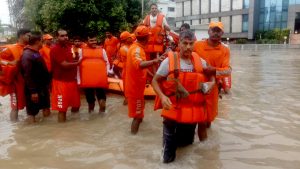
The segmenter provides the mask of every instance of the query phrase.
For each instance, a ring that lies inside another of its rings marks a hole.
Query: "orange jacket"
[[[128,97],[139,99],[143,99],[144,97],[144,93],[146,82],[147,73],[147,69],[142,69],[140,66],[141,61],[146,61],[146,55],[144,50],[144,46],[138,43],[139,42],[134,42],[130,47],[128,51],[126,65],[126,69],[125,82],[126,80],[125,87],[125,96]]]
[[[9,73],[1,75],[8,80],[12,82],[12,84],[10,85],[6,85],[3,83],[0,84],[1,85],[1,89],[0,93],[8,94],[7,90],[8,91],[12,94],[11,101],[11,105],[12,109],[23,109],[25,106],[25,100],[24,87],[25,83],[23,77],[20,72],[17,65],[15,66],[17,71],[14,75],[14,73]],[[25,46],[21,44],[17,43],[16,44],[8,45],[4,46],[7,47],[1,51],[0,56],[1,60],[16,61],[20,61],[23,51],[23,50]]]
[[[216,74],[217,82],[220,78],[229,77],[231,73],[230,62],[230,53],[229,49],[225,45],[221,43],[217,46],[216,47],[212,47],[208,44],[208,40],[203,40],[205,41],[197,41],[194,45],[194,51],[210,65],[216,68]],[[218,89],[216,84],[215,86],[207,97],[207,101],[208,121],[210,122],[214,120],[218,113]]]
[[[50,50],[51,48],[46,45],[42,45],[44,46],[40,49],[40,53],[44,60],[46,64],[48,71],[49,72],[51,72],[51,65],[50,54]]]
[[[117,56],[117,57],[113,62],[114,66],[121,68],[125,68],[124,67],[126,63],[126,60],[127,54],[129,47],[128,45],[122,45],[122,46],[119,50]]]
[[[157,19],[155,27],[151,28],[150,29],[152,34],[150,36],[148,42],[146,51],[149,52],[163,52],[164,45],[163,43],[165,35],[166,34],[163,27],[163,18],[166,17],[162,14],[161,13],[157,14]],[[149,27],[150,27],[150,15],[147,15],[145,19],[144,20],[144,24]]]
[[[195,53],[192,54],[192,60],[194,67],[194,72],[182,72],[180,68],[180,62],[179,53],[175,52],[168,52],[169,64],[169,74],[166,80],[161,83],[162,90],[165,95],[169,96],[172,103],[172,107],[168,110],[164,109],[162,111],[162,116],[166,118],[172,119],[178,122],[183,123],[194,123],[206,121],[207,115],[204,109],[205,98],[203,94],[199,90],[199,84],[205,82],[206,79],[203,73],[202,63],[201,62],[199,56]],[[175,95],[176,89],[176,84],[174,80],[178,79],[179,81],[186,90],[190,92],[190,95],[186,98],[176,99]]]
[[[103,50],[101,47],[95,48],[85,47],[83,48],[82,49],[82,61],[80,65],[80,87],[89,88],[93,87],[94,88],[107,88],[108,86],[108,82],[107,71],[106,62],[103,57]]]
[[[117,53],[118,48],[119,44],[119,40],[114,36],[113,36],[109,39],[110,38],[106,38],[104,44],[104,48],[107,54],[108,59],[110,63],[111,66],[113,61],[113,60]]]

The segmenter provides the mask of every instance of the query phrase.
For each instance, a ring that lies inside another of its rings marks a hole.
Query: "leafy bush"
[[[247,40],[245,39],[237,39],[236,42],[236,44],[246,44],[247,42]]]

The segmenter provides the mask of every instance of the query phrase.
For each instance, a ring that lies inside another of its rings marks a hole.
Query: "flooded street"
[[[127,107],[122,105],[124,97],[113,94],[108,94],[106,115],[102,116],[95,112],[91,114],[87,113],[87,104],[82,96],[82,106],[79,114],[72,114],[68,112],[68,121],[64,124],[57,124],[57,114],[53,112],[50,118],[44,119],[39,115],[39,123],[35,125],[27,125],[23,122],[26,116],[25,110],[20,113],[20,122],[16,123],[9,122],[9,97],[1,98],[0,117],[0,169],[296,169],[300,168],[300,50],[290,49],[291,50],[259,51],[242,51],[236,50],[232,51],[233,85],[231,96],[224,96],[219,105],[219,116],[208,131],[208,140],[200,143],[196,136],[194,144],[187,147],[178,149],[176,161],[168,165],[161,162],[162,136],[162,121],[159,111],[153,112],[153,100],[146,100],[146,106],[145,117],[138,134],[134,136],[130,134],[131,119],[127,118]]]

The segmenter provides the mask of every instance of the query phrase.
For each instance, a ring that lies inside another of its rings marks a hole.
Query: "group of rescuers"
[[[48,34],[42,35],[38,32],[34,32],[24,29],[18,31],[18,43],[11,45],[7,45],[1,48],[0,57],[1,61],[0,90],[1,97],[10,94],[11,98],[11,108],[10,119],[15,122],[18,118],[18,111],[26,107],[29,122],[35,122],[35,117],[42,109],[44,116],[50,116],[50,107],[58,112],[58,122],[65,122],[67,109],[71,107],[71,112],[78,112],[80,107],[80,95],[79,88],[83,88],[88,104],[88,109],[91,113],[95,108],[96,95],[99,105],[99,112],[105,112],[106,98],[105,90],[108,84],[108,75],[113,73],[113,69],[122,71],[120,75],[124,82],[124,90],[128,108],[128,116],[132,118],[131,133],[136,134],[144,117],[144,92],[147,81],[147,75],[153,73],[152,86],[157,94],[154,105],[155,110],[162,109],[163,125],[163,162],[168,163],[174,161],[177,147],[193,144],[196,125],[199,140],[204,141],[207,137],[207,129],[218,113],[218,102],[220,89],[228,93],[230,88],[231,69],[229,61],[230,55],[229,48],[220,41],[223,34],[223,24],[219,22],[210,22],[208,31],[209,39],[197,41],[194,33],[190,30],[188,24],[183,24],[178,35],[170,29],[163,14],[159,13],[156,4],[152,4],[150,14],[146,16],[142,24],[137,27],[133,34],[126,31],[121,33],[120,41],[109,32],[106,32],[106,38],[103,47],[97,46],[96,34],[89,34],[84,45],[79,38],[74,38],[73,46],[69,43],[67,31],[62,29],[58,29],[56,44],[52,45],[52,36]],[[172,43],[177,45],[177,48],[165,50],[165,36],[171,36]]]

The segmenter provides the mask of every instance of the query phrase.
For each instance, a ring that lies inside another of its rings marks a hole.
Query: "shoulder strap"
[[[192,52],[192,61],[195,71],[195,72],[199,73],[203,72],[202,63],[200,57],[199,55],[198,57],[198,54],[194,52]]]
[[[178,58],[178,54],[175,52],[171,51],[168,53],[169,63],[169,76],[172,76],[170,77],[175,76],[172,78],[177,78],[179,77],[180,65],[180,59]]]
[[[145,26],[150,26],[150,15],[147,15],[144,21]]]
[[[157,16],[157,19],[156,26],[161,27],[162,27],[164,15],[159,13]]]

